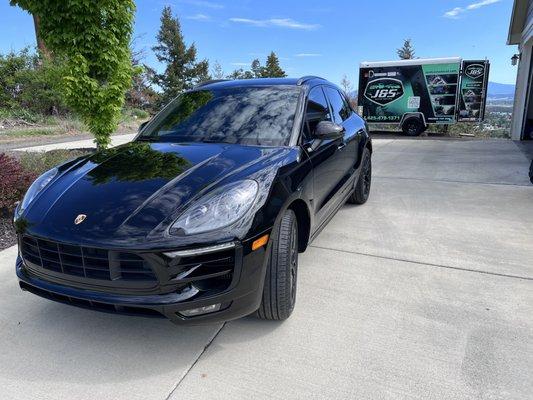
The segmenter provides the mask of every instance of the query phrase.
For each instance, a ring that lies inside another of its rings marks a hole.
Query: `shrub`
[[[9,110],[20,113],[24,116],[34,113],[45,115],[50,114],[62,114],[66,112],[59,86],[61,79],[61,68],[59,59],[45,60],[38,55],[26,48],[17,53],[13,52],[4,55],[0,54],[0,107]]]
[[[36,178],[36,174],[26,171],[18,160],[3,153],[0,156],[0,215],[7,215],[11,213],[14,207],[15,202],[21,200],[24,194],[32,182]]]
[[[145,119],[149,118],[150,114],[146,111],[141,109],[136,108],[132,108],[131,111],[130,110],[132,116],[138,119]]]

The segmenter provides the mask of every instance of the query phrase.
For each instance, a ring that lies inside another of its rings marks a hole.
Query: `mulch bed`
[[[17,240],[15,232],[13,227],[11,218],[0,217],[0,250],[2,250],[12,246],[16,244]]]

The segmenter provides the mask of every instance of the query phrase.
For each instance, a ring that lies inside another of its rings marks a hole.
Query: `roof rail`
[[[196,88],[202,87],[204,86],[215,83],[224,81],[228,81],[230,79],[217,79],[213,80],[208,80],[200,83],[193,87]]]
[[[317,76],[309,75],[308,76],[304,76],[300,78],[297,82],[297,85],[300,85],[309,80],[315,79],[324,80],[326,79]]]

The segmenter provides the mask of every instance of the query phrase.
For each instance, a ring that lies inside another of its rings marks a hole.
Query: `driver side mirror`
[[[317,149],[322,141],[327,140],[336,140],[342,138],[344,135],[345,129],[342,125],[335,123],[331,121],[320,121],[317,125],[313,134],[314,139],[311,145],[308,149],[309,151],[313,151]]]
[[[331,121],[320,121],[317,125],[313,134],[316,139],[323,140],[327,140],[329,139],[334,140],[343,137],[345,130],[343,126],[338,124]]]

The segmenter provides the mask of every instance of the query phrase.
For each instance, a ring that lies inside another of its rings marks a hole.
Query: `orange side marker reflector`
[[[264,246],[268,243],[269,237],[269,235],[267,234],[261,237],[253,242],[252,247],[252,251],[254,251]]]

